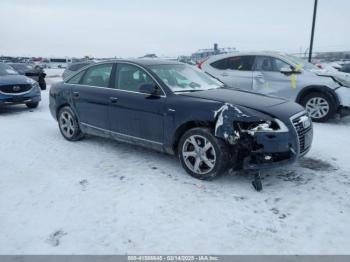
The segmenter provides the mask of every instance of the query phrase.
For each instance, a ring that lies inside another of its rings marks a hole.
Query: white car
[[[342,116],[350,114],[350,75],[342,72],[334,71],[322,70],[310,63],[294,56],[275,52],[254,52],[249,53],[235,53],[213,56],[206,60],[198,64],[198,67],[222,82],[228,87],[241,89],[274,96],[282,97],[296,102],[304,106],[314,121],[319,122],[325,122],[337,113]]]

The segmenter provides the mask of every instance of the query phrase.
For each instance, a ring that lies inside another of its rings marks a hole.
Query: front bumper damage
[[[292,117],[289,122],[285,124],[281,120],[264,115],[259,115],[252,117],[242,111],[238,108],[230,104],[226,104],[215,112],[216,122],[215,131],[215,135],[227,141],[231,146],[231,154],[235,170],[243,170],[258,173],[260,170],[294,163],[299,157],[307,153],[310,148],[312,137],[312,125],[309,117],[303,112]]]
[[[242,165],[242,169],[247,170],[258,170],[275,167],[288,164],[292,164],[297,160],[298,156],[295,150],[292,145],[289,141],[290,137],[288,132],[274,134],[262,132],[258,132],[251,139],[251,147],[258,147],[258,150],[253,150],[247,153],[243,160]]]

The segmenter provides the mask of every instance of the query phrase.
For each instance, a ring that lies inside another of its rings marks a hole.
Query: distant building
[[[222,54],[226,53],[237,52],[237,49],[235,48],[230,47],[222,48],[218,48],[218,44],[215,43],[213,48],[205,49],[200,49],[196,52],[191,55],[191,60],[198,62],[204,59],[213,55]]]

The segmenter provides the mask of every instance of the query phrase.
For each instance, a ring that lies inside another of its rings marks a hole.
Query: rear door
[[[74,77],[67,82],[72,85],[71,91],[74,107],[81,123],[89,127],[108,130],[108,108],[110,100],[109,99],[111,73],[112,73],[113,63],[106,63],[93,66],[87,69],[76,76],[77,77],[82,77],[74,84]]]
[[[292,66],[281,59],[270,56],[257,56],[255,60],[253,76],[253,90],[259,93],[267,94],[286,98],[290,98],[295,96],[298,78],[299,77],[295,75],[282,73],[280,72],[282,68],[289,68]]]
[[[218,78],[228,86],[248,90],[252,90],[252,78],[253,74],[252,70],[254,62],[254,56],[234,56],[216,61],[209,65],[213,68],[215,73],[214,76]]]
[[[124,63],[118,63],[116,67],[115,84],[115,91],[110,98],[111,103],[109,111],[110,125],[110,129],[115,136],[120,139],[130,140],[141,144],[146,143],[148,146],[161,147],[163,140],[163,124],[165,100],[166,98],[161,89],[159,95],[155,96],[150,96],[149,94],[141,93],[139,89],[142,84],[157,84],[149,74],[142,68],[136,65]]]

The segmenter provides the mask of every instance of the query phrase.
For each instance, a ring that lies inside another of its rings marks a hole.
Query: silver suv
[[[256,52],[252,53],[235,53],[213,56],[197,65],[207,73],[223,82],[229,87],[238,88],[268,95],[282,97],[296,102],[304,106],[314,121],[319,122],[325,122],[337,113],[342,116],[350,114],[350,75],[342,72],[332,72],[321,70],[312,64],[294,56],[275,52]]]

